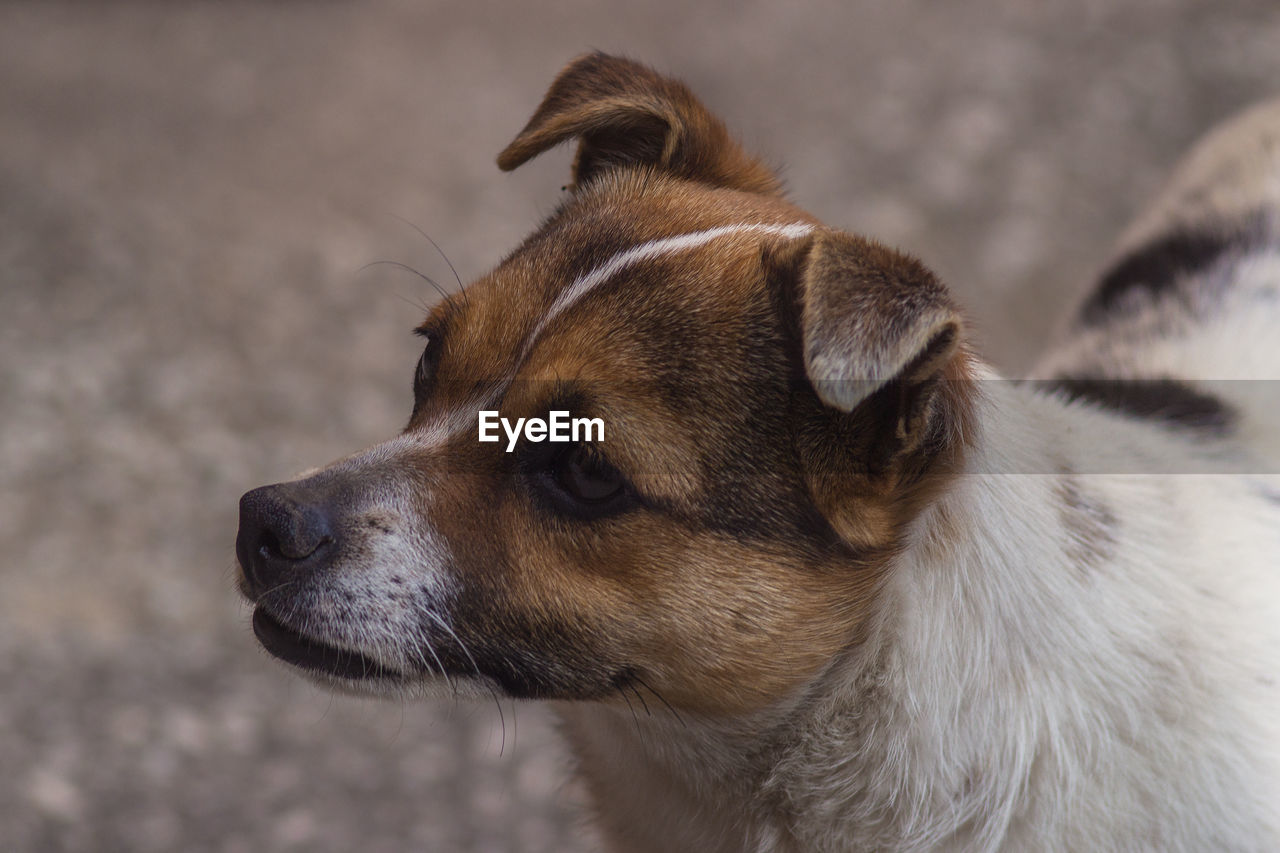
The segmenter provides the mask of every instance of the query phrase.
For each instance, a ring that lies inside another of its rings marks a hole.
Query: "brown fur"
[[[776,176],[733,143],[722,122],[707,111],[683,83],[659,75],[642,64],[595,52],[573,61],[553,82],[542,104],[515,140],[499,155],[498,164],[505,171],[512,170],[544,150],[574,137],[582,139],[573,167],[574,185],[581,186],[612,167],[645,164],[679,178],[761,194],[780,194],[781,185]]]

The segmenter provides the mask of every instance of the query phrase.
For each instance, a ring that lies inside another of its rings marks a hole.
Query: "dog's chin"
[[[381,663],[359,652],[334,646],[303,634],[280,621],[259,605],[253,610],[252,629],[263,648],[276,658],[299,670],[301,674],[324,688],[340,693],[368,697],[410,699],[447,697],[458,698],[492,698],[500,689],[489,679],[473,675],[469,677],[442,676],[438,673],[406,673]]]
[[[274,656],[324,683],[367,684],[371,687],[378,684],[403,683],[409,680],[405,674],[356,651],[337,647],[307,636],[283,623],[260,606],[255,608],[252,619],[253,631],[263,647]]]

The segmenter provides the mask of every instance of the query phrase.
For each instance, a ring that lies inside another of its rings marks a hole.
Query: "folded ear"
[[[814,392],[797,397],[797,450],[818,507],[847,541],[872,546],[894,541],[903,522],[958,468],[955,463],[970,434],[972,391],[962,339],[963,323],[947,292],[931,272],[912,258],[867,240],[837,231],[818,231],[807,245],[795,244],[773,256],[774,271],[790,289],[797,363]]]
[[[780,183],[771,171],[744,152],[730,137],[722,122],[709,112],[684,85],[633,61],[596,52],[575,59],[558,75],[529,123],[498,157],[499,168],[510,171],[536,155],[573,137],[581,139],[573,168],[574,186],[582,186],[608,169],[620,166],[650,166],[685,179],[754,192],[780,194]]]
[[[935,276],[917,260],[866,239],[834,231],[821,231],[815,236],[799,274],[800,320],[805,371],[825,404],[849,413],[864,400],[892,381],[909,387],[937,376],[960,344],[961,320],[947,293]]]

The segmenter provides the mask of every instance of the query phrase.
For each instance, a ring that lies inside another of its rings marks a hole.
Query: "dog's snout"
[[[334,534],[327,512],[321,507],[297,499],[281,485],[259,487],[247,493],[240,500],[240,522],[236,545],[237,556],[253,594],[281,582],[287,573],[296,569],[317,567],[334,541]]]

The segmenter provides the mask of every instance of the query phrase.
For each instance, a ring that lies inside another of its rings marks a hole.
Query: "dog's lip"
[[[352,680],[401,679],[402,674],[355,651],[339,648],[307,636],[286,625],[259,605],[254,611],[252,619],[253,630],[259,641],[268,652],[286,662],[310,671]]]

